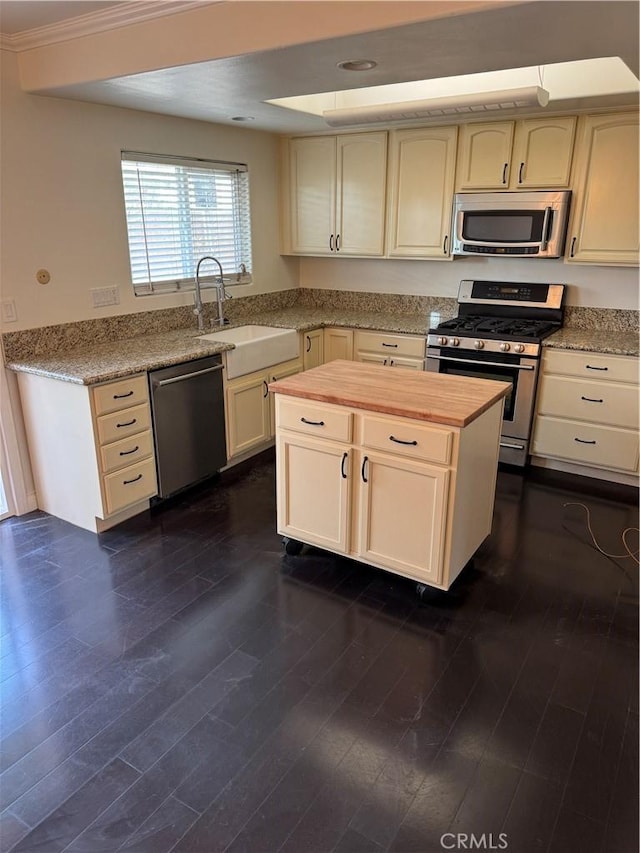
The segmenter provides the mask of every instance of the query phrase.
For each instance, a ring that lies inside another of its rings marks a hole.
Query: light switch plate
[[[14,299],[3,299],[2,302],[2,318],[3,322],[13,322],[17,321],[17,312]]]
[[[117,286],[112,287],[96,288],[91,290],[92,301],[93,307],[98,308],[119,304],[119,290]]]

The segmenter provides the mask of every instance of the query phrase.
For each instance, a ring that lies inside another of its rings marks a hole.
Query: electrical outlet
[[[93,307],[97,308],[120,304],[118,286],[112,287],[96,288],[91,290]]]
[[[14,299],[3,299],[2,302],[2,318],[3,322],[13,322],[17,321],[17,313]]]

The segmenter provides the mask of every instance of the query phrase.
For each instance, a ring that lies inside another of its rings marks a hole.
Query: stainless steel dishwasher
[[[224,403],[221,356],[216,355],[148,372],[149,380],[159,497],[166,497],[219,471],[227,463],[225,436]]]

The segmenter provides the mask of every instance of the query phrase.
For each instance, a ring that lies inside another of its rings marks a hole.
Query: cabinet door
[[[494,189],[504,189],[508,188],[514,125],[514,121],[507,122],[491,122],[465,125],[461,126],[456,185],[459,190]]]
[[[415,579],[437,584],[442,581],[449,473],[447,469],[432,466],[373,452],[358,457],[359,464],[357,474],[360,493],[356,553],[365,560],[394,569]]]
[[[638,156],[638,113],[584,116],[582,122],[576,149],[576,161],[572,215],[568,238],[567,261],[619,265],[637,265],[640,246],[638,207],[638,185],[639,179]]]
[[[384,253],[384,235],[385,217],[387,132],[346,135],[337,137],[337,227],[335,247],[337,253],[342,255],[379,256]]]
[[[576,123],[576,116],[538,119],[526,119],[517,122],[513,153],[513,166],[511,170],[511,188],[564,188],[570,186],[570,175]]]
[[[268,385],[269,374],[263,371],[229,382],[226,387],[225,397],[227,432],[227,445],[229,457],[237,456],[270,439],[271,435],[271,424]]]
[[[323,344],[324,350],[324,364],[336,359],[353,360],[353,332],[351,329],[333,328],[325,328]]]
[[[294,253],[321,255],[330,254],[335,239],[336,175],[336,137],[320,137],[316,138],[293,139],[290,143],[290,208],[291,248]]]
[[[390,178],[387,252],[388,256],[449,258],[457,131],[457,127],[444,127],[391,132],[389,170]]]
[[[323,342],[323,328],[312,330],[303,334],[303,361],[304,371],[323,364],[324,351]]]
[[[315,439],[282,431],[277,437],[277,519],[279,533],[341,553],[347,553],[349,546],[350,475],[349,466],[350,446],[319,439]]]
[[[297,359],[293,361],[280,364],[269,369],[269,380],[274,382],[280,379],[297,374],[302,370],[302,365],[301,360]],[[276,410],[275,395],[270,394],[270,434],[273,438],[276,433]]]

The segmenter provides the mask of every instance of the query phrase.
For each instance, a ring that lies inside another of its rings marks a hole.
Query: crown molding
[[[11,35],[0,33],[0,49],[19,52],[67,41],[108,31],[154,19],[165,17],[209,5],[217,5],[222,0],[213,0],[209,3],[204,0],[157,0],[151,3],[146,0],[131,0],[131,2],[124,2],[113,8],[93,12],[48,25],[27,30]]]

